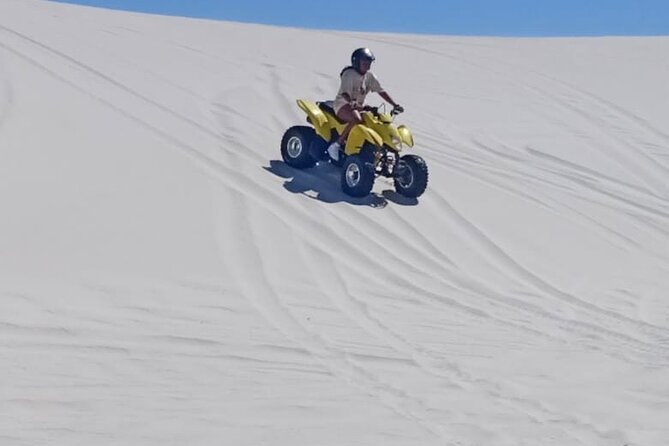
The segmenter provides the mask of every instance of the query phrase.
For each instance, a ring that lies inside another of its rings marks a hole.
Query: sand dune
[[[511,39],[378,34],[305,30],[134,14],[29,0],[5,0],[0,5],[0,441],[4,445],[149,444],[324,445],[536,445],[661,446],[669,436],[669,211],[668,38]],[[431,168],[429,190],[417,200],[401,199],[387,180],[379,179],[371,196],[356,200],[340,192],[338,170],[329,164],[298,172],[283,163],[278,146],[284,130],[305,120],[294,99],[332,99],[351,49],[369,45],[377,55],[374,71],[407,112],[397,118],[413,130],[417,152]]]

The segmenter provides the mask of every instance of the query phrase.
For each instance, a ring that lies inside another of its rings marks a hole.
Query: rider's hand
[[[395,113],[402,113],[404,112],[404,108],[400,105],[399,104],[395,104],[392,111]]]

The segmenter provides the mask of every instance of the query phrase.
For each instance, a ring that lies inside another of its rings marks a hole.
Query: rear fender
[[[298,106],[306,113],[317,134],[326,141],[331,140],[331,130],[330,125],[326,116],[316,103],[299,99],[297,101]]]
[[[375,146],[380,147],[383,145],[383,141],[380,135],[375,131],[363,125],[356,125],[351,131],[346,142],[345,153],[348,155],[354,155],[360,152],[365,142],[369,142]]]

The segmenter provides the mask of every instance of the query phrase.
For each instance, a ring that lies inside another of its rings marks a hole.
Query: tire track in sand
[[[229,191],[230,203],[217,207],[226,209],[225,215],[234,215],[233,223],[226,221],[218,232],[219,241],[222,251],[242,253],[239,257],[226,255],[221,257],[228,260],[228,268],[235,272],[241,292],[256,308],[265,319],[285,336],[302,347],[316,360],[325,366],[335,377],[360,389],[366,394],[379,401],[404,418],[419,425],[448,444],[460,444],[455,437],[440,426],[431,421],[428,411],[423,402],[395,385],[385,382],[368,370],[356,364],[349,355],[335,348],[316,333],[309,330],[291,315],[289,308],[282,302],[280,294],[264,272],[267,266],[261,253],[256,245],[252,219],[246,218],[248,211],[244,194],[238,191]],[[226,218],[222,214],[219,219]]]
[[[453,305],[453,298],[448,298],[443,294],[448,291],[456,295],[464,294],[495,303],[512,310],[507,316],[500,316],[486,311],[478,315],[500,324],[529,332],[533,336],[538,335],[534,329],[509,321],[519,310],[534,319],[539,318],[557,325],[564,335],[582,334],[579,344],[621,358],[620,343],[623,339],[626,345],[634,345],[642,358],[646,358],[648,353],[655,357],[656,345],[593,323],[568,319],[554,312],[510,296],[504,296],[472,277],[464,277],[463,272],[455,270],[452,264],[418,251],[409,243],[397,235],[378,230],[378,225],[363,213],[348,208],[338,210],[338,213],[328,208],[327,213],[338,220],[338,224],[328,226],[341,230],[342,235],[337,237],[339,243],[353,243],[354,250],[344,250],[348,257],[348,263],[352,265],[374,265],[380,276],[369,278],[382,285],[392,283],[394,289],[403,289],[422,302],[438,306]],[[421,285],[384,273],[387,268],[399,271],[413,271],[424,276]],[[316,174],[306,171],[296,171],[294,175],[313,177],[311,181],[319,181]],[[602,336],[611,339],[609,350],[602,349]],[[366,253],[377,253],[372,261]],[[402,255],[396,254],[392,248],[398,248]],[[591,342],[594,334],[597,339],[596,343]],[[383,258],[382,262],[377,261],[376,257]],[[553,338],[562,342],[566,339]],[[626,360],[632,359],[621,355]],[[361,263],[359,257],[365,258]]]
[[[490,185],[506,193],[510,193],[531,203],[570,220],[587,228],[594,229],[614,246],[626,251],[634,251],[644,254],[650,253],[660,261],[667,262],[666,254],[654,246],[646,246],[603,221],[598,220],[569,204],[570,200],[563,200],[553,194],[544,193],[540,200],[537,195],[545,188],[553,189],[562,195],[568,195],[574,199],[604,207],[618,212],[624,217],[633,219],[647,231],[651,231],[661,237],[667,237],[652,221],[661,220],[669,221],[669,212],[662,203],[647,196],[646,203],[641,202],[638,194],[629,192],[635,188],[587,169],[559,159],[534,149],[526,149],[531,159],[520,159],[503,156],[495,150],[476,142],[470,148],[477,151],[477,157],[468,157],[455,153],[442,152],[433,154],[432,161],[438,165],[450,170],[458,167],[457,172],[485,184]],[[533,195],[518,185],[526,183],[532,184]],[[482,170],[486,171],[489,175],[480,175]]]
[[[426,374],[444,381],[441,385],[466,394],[466,398],[480,398],[486,406],[491,402],[507,407],[527,418],[530,422],[538,425],[554,423],[559,420],[557,424],[566,422],[576,426],[586,434],[601,439],[605,432],[590,423],[567,414],[557,412],[539,401],[518,397],[499,383],[483,378],[474,376],[469,372],[464,371],[458,364],[443,358],[437,358],[431,353],[415,345],[386,326],[383,321],[373,316],[362,299],[355,296],[350,292],[344,279],[345,275],[352,275],[353,271],[347,268],[347,274],[342,274],[338,265],[329,255],[296,237],[303,262],[311,272],[310,276],[319,278],[313,282],[330,301],[361,328],[401,354],[409,358],[412,364]],[[577,439],[572,432],[563,430],[566,436]]]
[[[473,248],[505,274],[516,279],[546,296],[579,309],[586,311],[595,320],[599,319],[615,327],[620,326],[628,326],[640,331],[651,338],[652,342],[641,342],[625,333],[575,320],[573,322],[578,325],[585,324],[600,334],[610,336],[614,339],[635,345],[639,348],[647,349],[660,357],[669,358],[669,350],[663,346],[667,342],[669,331],[665,328],[645,323],[599,307],[561,290],[547,282],[522,266],[471,222],[462,215],[444,198],[436,195],[435,201],[440,211],[436,213],[442,219],[459,232],[469,241]]]

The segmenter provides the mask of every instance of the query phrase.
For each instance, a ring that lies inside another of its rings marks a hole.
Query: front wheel
[[[305,126],[293,126],[285,132],[281,142],[281,152],[283,160],[290,166],[301,169],[312,167],[316,164],[316,160],[312,155],[310,147],[314,142],[317,137],[313,128]]]
[[[416,198],[422,195],[426,189],[428,182],[428,170],[427,165],[421,157],[414,155],[405,155],[399,160],[394,179],[395,188],[398,193],[409,198]]]
[[[361,154],[349,156],[344,160],[342,171],[342,189],[348,195],[354,197],[363,197],[368,195],[373,188],[375,177],[373,165],[373,160],[361,153]]]

